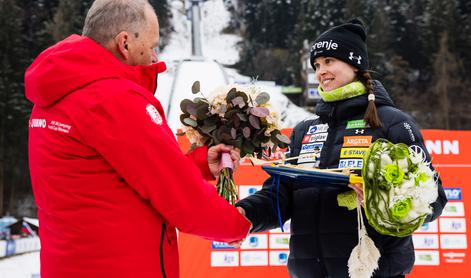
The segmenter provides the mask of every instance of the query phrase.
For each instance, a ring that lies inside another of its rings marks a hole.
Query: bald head
[[[155,12],[147,0],[95,0],[87,14],[82,34],[93,39],[100,44],[105,45],[118,34],[122,31],[126,31],[138,38],[143,28],[147,28],[149,23],[149,17],[156,17]]]

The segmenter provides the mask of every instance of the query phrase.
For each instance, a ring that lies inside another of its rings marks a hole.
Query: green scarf
[[[324,102],[333,102],[347,99],[362,95],[366,93],[366,88],[362,82],[358,81],[354,81],[346,85],[333,90],[328,92],[323,91],[322,87],[318,87],[318,91],[320,95]]]

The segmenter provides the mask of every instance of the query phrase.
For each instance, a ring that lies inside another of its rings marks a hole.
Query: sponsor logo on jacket
[[[340,159],[338,168],[362,168],[363,166],[363,159]]]
[[[328,128],[328,124],[318,124],[320,125],[316,125],[310,126],[306,134],[308,135],[310,134],[314,134],[318,133],[327,132]]]
[[[317,142],[321,142],[326,141],[328,133],[316,133],[318,134],[306,135],[305,135],[302,141],[303,144],[308,143]]]
[[[47,123],[46,120],[47,119],[38,119],[34,118],[29,120],[29,127],[32,128],[46,128]]]
[[[312,143],[308,144],[303,144],[301,148],[300,154],[308,153],[319,152],[320,152],[321,148],[323,147],[323,143]]]
[[[348,121],[346,125],[346,129],[358,129],[367,128],[370,126],[367,126],[365,121],[363,120],[350,120],[352,121]]]
[[[146,109],[147,113],[150,117],[152,121],[158,125],[161,125],[162,123],[162,118],[159,113],[157,109],[151,104],[147,104]]]
[[[371,145],[372,141],[372,136],[344,136],[344,141],[343,146],[346,147],[367,147]]]
[[[341,149],[340,158],[363,158],[363,157],[368,149],[366,148],[343,148]]]

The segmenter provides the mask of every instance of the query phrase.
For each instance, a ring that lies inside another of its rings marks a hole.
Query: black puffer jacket
[[[307,158],[298,159],[298,164],[305,163],[317,165],[321,168],[361,167],[361,158],[370,143],[379,138],[384,138],[394,143],[400,142],[420,147],[430,159],[425,147],[421,133],[414,120],[409,116],[396,108],[382,85],[375,80],[376,105],[384,127],[376,129],[365,127],[362,121],[367,105],[367,95],[333,103],[319,103],[317,110],[319,118],[300,123],[295,128],[291,136],[290,156],[310,154]],[[328,277],[343,278],[348,277],[347,261],[353,247],[358,244],[356,210],[348,210],[337,205],[337,194],[350,190],[347,186],[343,189],[315,187],[301,187],[294,183],[281,185],[278,195],[283,222],[291,218],[290,256],[287,264],[291,277]],[[409,273],[414,263],[414,249],[411,237],[400,238],[381,235],[367,224],[368,234],[374,241],[381,253],[379,268],[374,275],[378,277],[389,277]],[[261,190],[236,204],[244,208],[248,217],[254,225],[253,232],[268,230],[277,227],[278,219],[273,207],[276,190],[272,189],[272,180],[268,179]],[[439,197],[433,205],[434,213],[426,221],[432,221],[440,215],[447,200],[439,179]],[[312,154],[320,151],[320,157],[314,158]]]

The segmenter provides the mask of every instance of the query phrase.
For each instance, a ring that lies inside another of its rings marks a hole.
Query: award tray
[[[271,165],[265,165],[261,168],[274,178],[280,177],[282,181],[295,183],[297,186],[308,187],[332,187],[343,188],[348,185],[350,178],[350,174],[346,174],[339,172],[330,172],[322,169],[308,168],[304,168],[292,166],[280,165],[275,166]]]

